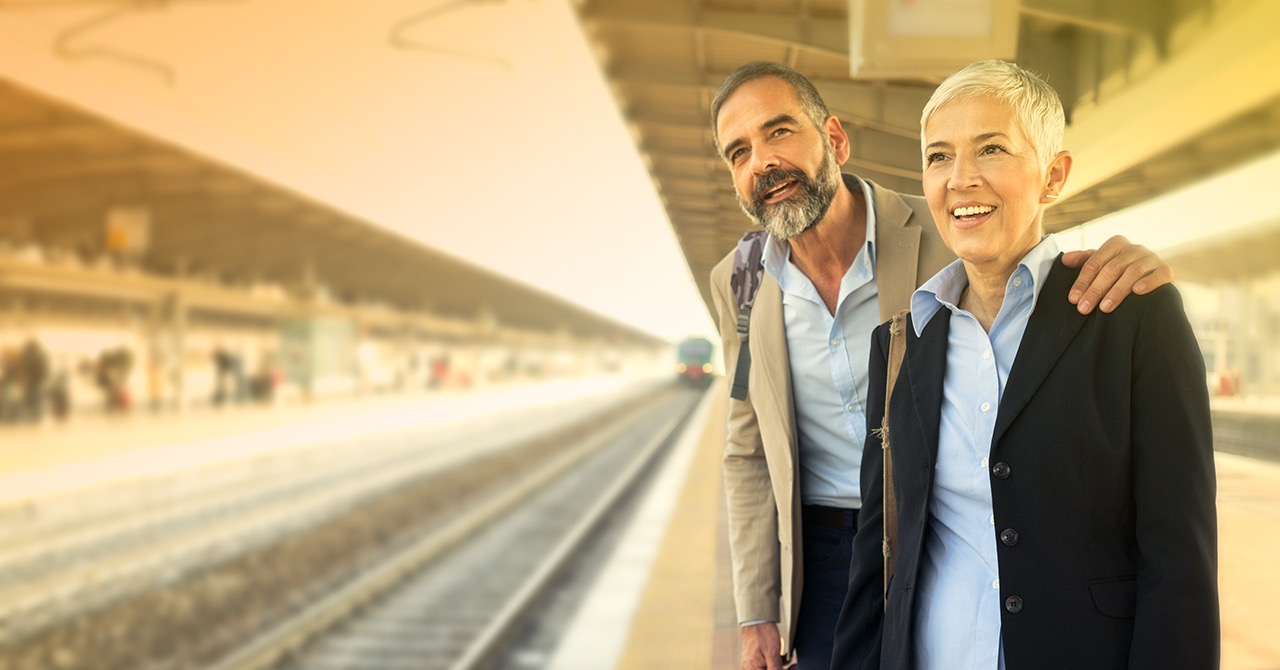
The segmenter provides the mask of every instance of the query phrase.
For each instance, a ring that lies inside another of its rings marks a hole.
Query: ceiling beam
[[[1280,78],[1274,75],[1276,63],[1280,63],[1280,42],[1273,33],[1280,24],[1280,2],[1261,1],[1244,4],[1236,14],[1223,17],[1199,42],[1168,60],[1163,66],[1091,109],[1077,107],[1073,123],[1066,130],[1065,145],[1076,158],[1063,195],[1068,198],[1215,127],[1248,110],[1267,104],[1280,94]]]
[[[621,25],[629,29],[642,28],[683,29],[770,42],[783,46],[799,46],[812,51],[839,58],[847,57],[849,45],[847,22],[842,18],[828,18],[799,15],[790,12],[770,13],[765,11],[739,12],[700,8],[697,12],[687,11],[661,12],[648,7],[636,9],[614,5],[606,7],[592,5],[580,11],[584,22],[605,25]]]

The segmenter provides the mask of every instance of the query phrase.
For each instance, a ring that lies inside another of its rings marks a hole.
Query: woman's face
[[[1056,192],[1038,158],[1033,143],[1022,128],[1011,107],[994,99],[982,97],[955,101],[934,111],[924,130],[923,188],[931,213],[946,245],[960,258],[981,271],[1011,272],[1019,260],[1040,241],[1043,195]]]

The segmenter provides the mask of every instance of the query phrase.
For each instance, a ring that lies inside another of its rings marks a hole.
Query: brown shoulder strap
[[[893,480],[892,456],[890,444],[889,419],[890,401],[905,353],[905,321],[909,310],[902,310],[891,319],[890,328],[891,335],[886,383],[885,402],[885,410],[880,429],[883,453],[883,524],[884,592],[887,598],[888,586],[894,572],[898,522],[896,498]]]

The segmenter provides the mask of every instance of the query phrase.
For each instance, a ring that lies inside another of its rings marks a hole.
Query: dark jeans
[[[804,582],[795,640],[799,670],[830,670],[834,632],[847,590],[854,529],[841,530],[810,523],[803,527],[804,557]],[[850,511],[853,521],[856,525],[856,512]]]

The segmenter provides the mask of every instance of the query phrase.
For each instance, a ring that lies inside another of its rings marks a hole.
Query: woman
[[[1064,113],[1054,90],[1034,75],[1008,62],[982,61],[962,69],[941,84],[922,113],[923,182],[926,199],[944,241],[959,258],[915,292],[906,329],[907,353],[893,395],[890,427],[899,523],[896,569],[886,595],[882,590],[882,449],[870,429],[862,463],[863,507],[854,549],[849,592],[839,623],[833,668],[1216,668],[1219,630],[1216,585],[1215,479],[1204,364],[1175,289],[1170,286],[1126,301],[1113,314],[1080,315],[1063,299],[1072,283],[1052,238],[1042,235],[1042,210],[1058,196],[1071,170],[1072,156],[1061,149]],[[869,422],[883,414],[889,332],[883,325],[874,334],[870,366]]]

